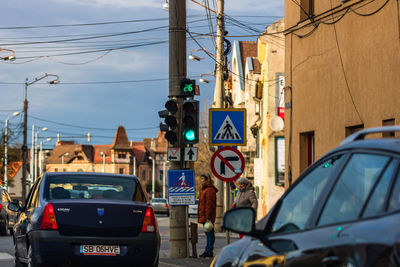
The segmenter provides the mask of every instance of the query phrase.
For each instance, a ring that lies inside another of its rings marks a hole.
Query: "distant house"
[[[97,172],[114,173],[135,175],[140,178],[141,182],[145,185],[152,179],[152,158],[156,159],[154,172],[155,178],[161,186],[167,166],[166,163],[168,143],[159,132],[157,138],[147,138],[140,142],[135,142],[129,141],[127,134],[123,126],[119,126],[117,130],[112,144],[94,145],[88,145],[76,144],[72,141],[58,141],[55,147],[45,162],[47,172],[59,172],[63,171],[74,172]]]
[[[22,161],[16,161],[8,163],[8,172],[7,170],[8,176],[7,175],[8,180],[8,191],[12,199],[22,199],[22,184],[21,180],[22,176]],[[27,185],[27,188],[29,188],[29,185]],[[1,185],[3,185],[3,182],[2,184],[0,180]]]

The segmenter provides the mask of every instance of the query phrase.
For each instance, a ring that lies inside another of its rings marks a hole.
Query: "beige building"
[[[400,34],[398,1],[384,0],[369,1],[343,0],[322,1],[310,0],[301,0],[297,5],[295,1],[285,0],[285,41],[286,45],[285,68],[286,79],[285,102],[286,109],[285,116],[286,160],[286,180],[288,185],[298,177],[311,163],[336,146],[350,133],[363,128],[398,124],[400,119],[400,95],[399,91],[400,77]]]
[[[260,119],[252,129],[257,130],[258,148],[257,158],[255,161],[255,183],[260,191],[258,217],[264,216],[272,207],[276,201],[284,193],[284,174],[285,170],[284,153],[284,147],[285,143],[284,134],[284,93],[283,89],[285,80],[284,75],[284,57],[285,53],[284,44],[284,37],[282,33],[271,35],[268,34],[284,31],[284,20],[282,19],[268,26],[262,36],[258,38],[258,59],[261,64],[261,73],[257,89],[256,97],[260,102]]]

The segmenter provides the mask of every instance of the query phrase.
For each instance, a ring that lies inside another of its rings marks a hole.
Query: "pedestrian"
[[[256,195],[254,191],[254,188],[251,183],[247,178],[243,177],[240,177],[236,182],[238,185],[239,192],[238,192],[236,197],[234,200],[232,207],[236,208],[243,207],[251,207],[257,214],[258,201]],[[244,236],[241,234],[239,234],[239,237],[241,238]]]
[[[216,194],[218,190],[214,185],[209,174],[201,174],[200,176],[201,192],[199,197],[198,212],[198,223],[203,224],[203,228],[207,222],[207,227],[211,222],[214,226],[216,215]],[[213,252],[215,240],[215,232],[213,226],[210,232],[209,229],[205,229],[206,239],[206,245],[204,253],[199,256],[201,257],[213,257]]]

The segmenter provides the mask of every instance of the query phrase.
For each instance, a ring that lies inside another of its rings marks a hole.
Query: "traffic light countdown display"
[[[186,144],[195,144],[199,142],[199,101],[193,100],[185,100],[182,107],[182,131],[183,143]]]
[[[186,96],[194,96],[195,92],[195,89],[196,85],[195,80],[192,80],[185,78],[181,80],[180,88],[181,90],[181,95]]]

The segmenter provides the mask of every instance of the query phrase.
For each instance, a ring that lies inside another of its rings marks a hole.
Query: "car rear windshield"
[[[145,197],[138,183],[133,179],[123,178],[111,176],[55,176],[51,176],[47,181],[47,199],[105,199],[128,200],[146,202]]]
[[[166,203],[167,201],[168,200],[164,199],[155,198],[150,201],[153,203]]]

